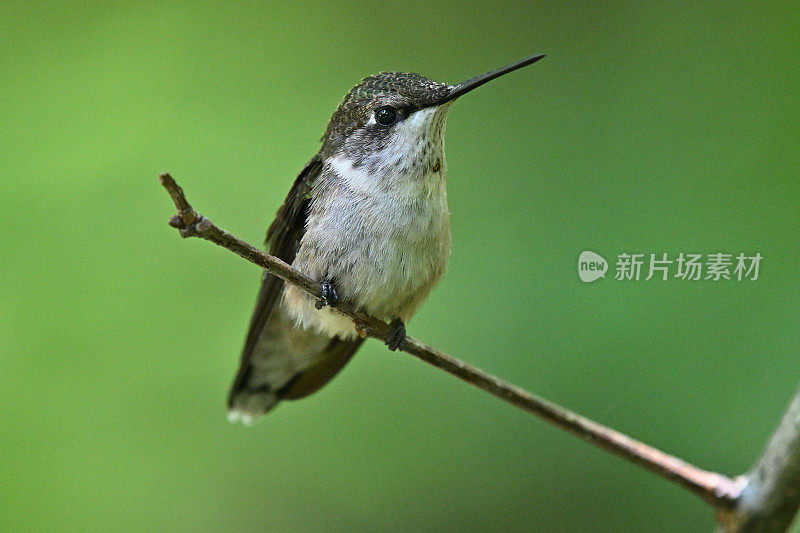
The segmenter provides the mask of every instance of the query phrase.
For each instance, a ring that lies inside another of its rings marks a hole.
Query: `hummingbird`
[[[382,72],[365,78],[348,92],[331,117],[321,141],[321,148],[301,170],[265,236],[268,251],[322,284],[322,299],[317,299],[265,271],[228,401],[228,420],[248,425],[283,401],[307,397],[330,381],[364,342],[350,319],[334,310],[340,299],[391,325],[391,334],[386,343],[391,351],[402,347],[406,337],[405,325],[444,274],[450,255],[451,238],[446,190],[444,136],[447,113],[453,101],[489,81],[542,59],[545,55],[535,55],[456,84],[440,83],[416,73]]]

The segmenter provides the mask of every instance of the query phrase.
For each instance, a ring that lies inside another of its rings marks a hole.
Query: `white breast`
[[[400,317],[407,321],[445,270],[450,252],[449,212],[447,207],[443,134],[444,109],[441,116],[435,116],[436,108],[416,112],[404,122],[394,139],[371,164],[354,165],[354,161],[342,155],[328,158],[322,172],[337,175],[313,200],[306,231],[294,263],[296,267],[318,280],[334,279],[341,298],[349,300],[369,313],[385,320]],[[328,309],[316,310],[311,300],[295,289],[287,288],[284,302],[297,318],[298,325],[345,337],[352,337],[356,332],[349,320]],[[434,128],[423,137],[418,128]]]

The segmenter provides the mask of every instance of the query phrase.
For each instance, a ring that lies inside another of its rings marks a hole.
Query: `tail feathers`
[[[232,405],[228,408],[227,420],[232,423],[240,422],[247,426],[251,426],[261,415],[265,414],[275,406],[279,401],[273,392],[262,392],[256,393],[239,394],[232,399]]]
[[[234,423],[240,421],[244,424],[249,426],[260,416],[272,409],[279,401],[275,394],[264,378],[260,374],[253,364],[248,363],[246,368],[242,368],[236,378],[228,399],[228,412],[227,417],[228,421]]]
[[[294,400],[309,396],[324,386],[343,368],[363,342],[362,337],[355,340],[344,341],[334,337],[313,365],[297,375],[278,392],[278,399]]]
[[[292,351],[284,350],[289,347],[284,344],[281,350],[275,350],[277,342],[269,342],[269,349],[259,350],[258,347],[248,359],[243,362],[234,382],[228,400],[228,413],[227,417],[230,422],[241,422],[246,425],[252,425],[256,419],[270,411],[282,400],[292,400],[305,397],[315,392],[330,381],[344,366],[362,343],[363,339],[343,341],[337,338],[332,339],[315,334],[315,342],[295,343]],[[307,335],[311,332],[294,330],[298,333]],[[315,349],[308,351],[315,345]]]

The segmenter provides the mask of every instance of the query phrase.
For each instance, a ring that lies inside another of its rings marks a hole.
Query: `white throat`
[[[415,112],[405,120],[396,125],[388,145],[379,151],[369,155],[359,164],[345,154],[336,155],[328,160],[328,164],[342,179],[349,189],[370,196],[390,194],[399,198],[410,197],[429,197],[444,189],[446,170],[444,147],[444,135],[449,103],[442,106],[426,108]]]

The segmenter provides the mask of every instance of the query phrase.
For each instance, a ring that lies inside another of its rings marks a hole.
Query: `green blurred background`
[[[157,181],[158,171],[170,170],[199,210],[236,235],[258,244],[297,172],[316,150],[327,120],[344,93],[363,76],[386,69],[414,71],[452,83],[533,53],[548,53],[546,60],[485,86],[452,106],[447,130],[449,191],[454,247],[448,274],[409,326],[410,334],[561,404],[702,466],[734,476],[750,468],[798,383],[800,220],[800,15],[795,4],[734,3],[713,8],[692,3],[515,3],[495,6],[451,3],[301,3],[270,7],[253,3],[1,3],[0,8],[0,175],[1,299],[0,316],[0,530],[472,530],[710,530],[713,512],[696,497],[410,357],[370,341],[337,379],[310,399],[284,404],[252,429],[226,423],[224,404],[259,282],[258,268],[204,241],[183,241],[165,223],[175,209]],[[576,257],[592,249],[612,261],[618,253],[739,252],[763,254],[759,281],[579,281]]]

